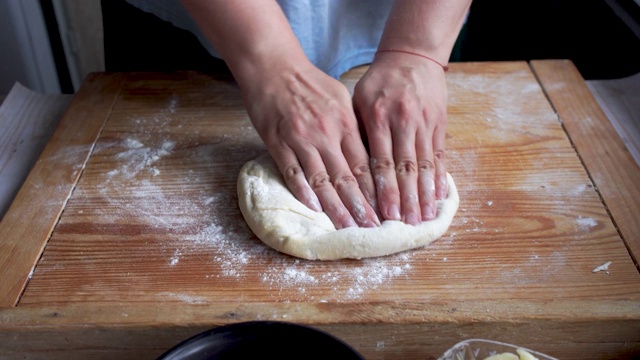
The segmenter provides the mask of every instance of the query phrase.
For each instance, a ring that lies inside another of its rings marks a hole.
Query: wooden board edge
[[[285,303],[269,304],[257,303],[239,304],[183,305],[179,304],[93,305],[69,306],[58,308],[41,308],[19,307],[0,310],[0,349],[17,358],[28,355],[46,354],[68,359],[106,356],[120,358],[155,358],[178,343],[203,331],[225,325],[256,320],[287,322],[306,325],[326,331],[348,343],[367,358],[376,358],[383,355],[393,357],[410,353],[426,358],[440,354],[458,341],[474,338],[484,338],[516,344],[568,359],[610,358],[614,353],[624,360],[640,353],[640,307],[637,301],[591,300],[574,300],[543,302],[500,301],[501,314],[487,313],[484,308],[496,308],[496,304],[488,301],[443,303],[438,304],[408,303]],[[600,313],[593,316],[571,316],[585,309],[597,309]],[[530,317],[513,316],[526,308]],[[548,316],[548,307],[553,308],[552,316]]]
[[[72,100],[48,143],[42,152],[0,223],[0,273],[2,277],[0,284],[0,308],[16,306],[29,278],[39,259],[66,203],[78,180],[108,116],[118,97],[125,78],[125,74],[105,75],[98,72],[89,75]]]
[[[426,322],[440,323],[483,322],[525,322],[537,319],[552,321],[562,321],[568,319],[591,321],[627,320],[640,322],[640,300],[589,299],[524,300],[477,300],[473,301],[424,302],[391,302],[351,303],[333,302],[321,303],[311,302],[273,303],[251,302],[247,303],[213,302],[205,304],[187,304],[180,302],[152,303],[98,303],[37,306],[19,306],[11,308],[0,308],[0,331],[30,327],[51,327],[56,328],[82,326],[89,324],[100,327],[117,326],[156,326],[160,324],[182,325],[223,324],[241,321],[252,321],[257,319],[278,320],[328,325],[347,322],[365,324],[383,322],[421,323]]]
[[[640,259],[640,200],[640,169],[604,112],[600,107],[575,65],[570,60],[533,60],[530,64],[547,97],[556,111],[570,140],[577,151],[586,169],[623,240],[636,266],[640,270],[638,263]]]

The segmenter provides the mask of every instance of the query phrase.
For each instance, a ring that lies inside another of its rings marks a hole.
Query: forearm
[[[471,0],[396,0],[387,21],[380,44],[378,49],[397,49],[418,52],[433,58],[442,64],[446,64],[466,16]]]
[[[241,85],[255,79],[259,75],[276,71],[281,67],[286,65],[303,63],[307,60],[299,44],[278,4],[272,0],[182,0],[183,4],[200,28],[203,33],[226,62],[233,74]]]
[[[251,120],[281,172],[288,187],[299,200],[310,208],[318,211],[324,210],[337,228],[356,226],[370,227],[380,225],[375,210],[375,191],[369,171],[351,171],[368,165],[368,155],[360,137],[350,95],[346,87],[314,66],[306,57],[285,16],[275,0],[181,0],[205,35],[227,63],[242,90]]]

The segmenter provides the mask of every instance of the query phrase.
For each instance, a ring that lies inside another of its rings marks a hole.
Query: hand
[[[310,208],[317,211],[324,210],[337,228],[357,226],[374,227],[380,224],[375,211],[375,188],[369,166],[368,155],[361,139],[348,90],[338,81],[325,74],[310,63],[294,65],[280,64],[269,72],[261,74],[250,85],[244,84],[243,92],[251,120],[278,166],[288,187],[299,200]]]
[[[436,199],[444,199],[447,194],[445,159],[445,148],[447,93],[444,71],[440,66],[426,59],[403,53],[380,53],[355,87],[354,105],[367,134],[370,150],[372,172],[375,180],[378,204],[383,219],[399,220],[412,225],[436,218]]]

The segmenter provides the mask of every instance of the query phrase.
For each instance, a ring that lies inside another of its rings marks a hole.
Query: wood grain
[[[552,104],[558,113],[568,134],[580,155],[594,183],[598,189],[637,266],[640,255],[640,168],[593,97],[574,65],[568,61],[533,61],[531,64]]]
[[[395,358],[418,359],[434,359],[461,339],[482,338],[499,339],[506,342],[544,351],[560,359],[633,359],[640,351],[637,301],[584,301],[579,309],[573,300],[550,300],[545,308],[536,302],[479,300],[474,302],[460,301],[433,303],[427,307],[421,302],[385,302],[365,306],[355,303],[338,305],[326,303],[223,303],[212,306],[190,306],[161,303],[155,305],[135,304],[105,306],[83,305],[47,308],[18,308],[0,311],[0,349],[4,349],[7,359],[22,358],[26,354],[36,357],[46,355],[46,359],[113,359],[153,359],[185,339],[213,327],[258,319],[304,324],[326,331],[351,345],[367,359]]]
[[[242,164],[266,151],[247,116],[234,83],[195,73],[127,74],[120,86],[117,99],[111,109],[93,114],[107,119],[94,149],[17,307],[0,312],[0,334],[11,334],[34,351],[51,351],[76,357],[118,354],[122,358],[136,358],[144,348],[151,359],[171,344],[206,328],[248,320],[283,320],[318,326],[334,332],[370,358],[409,357],[432,359],[457,342],[473,336],[520,344],[565,359],[629,358],[640,352],[640,275],[564,129],[527,62],[453,64],[449,74],[448,169],[456,181],[461,198],[461,206],[448,233],[428,247],[383,258],[332,262],[304,261],[280,254],[263,245],[248,229],[237,207],[236,178]],[[350,90],[366,68],[354,70],[341,79]],[[593,268],[611,260],[608,272],[592,273]],[[6,341],[1,344],[20,357],[20,349]],[[64,348],[65,339],[79,336]],[[155,346],[148,338],[159,339]]]
[[[0,272],[2,279],[0,286],[0,307],[15,306],[32,271],[36,264],[76,182],[88,157],[108,113],[115,100],[122,76],[90,76],[81,90],[76,94],[70,106],[74,110],[67,113],[39,158],[0,224]]]
[[[550,291],[568,299],[634,297],[640,294],[638,275],[580,161],[526,63],[494,67],[468,65],[450,76],[449,170],[457,181],[462,202],[448,235],[428,248],[384,258],[365,261],[305,262],[272,251],[256,239],[245,224],[237,207],[236,176],[243,163],[264,151],[242,107],[237,89],[232,84],[214,83],[196,74],[130,76],[115,104],[83,174],[57,226],[20,304],[26,306],[76,303],[167,302],[206,303],[220,302],[309,301],[349,302],[429,299],[452,300],[472,292],[477,298],[548,298]],[[615,264],[609,276],[595,276],[590,270],[610,260]]]

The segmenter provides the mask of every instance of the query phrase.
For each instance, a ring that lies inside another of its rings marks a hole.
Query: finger
[[[391,135],[390,130],[384,126],[368,131],[371,157],[370,156],[371,170],[376,190],[379,210],[385,220],[401,220],[400,205],[400,198],[396,176]]]
[[[407,224],[416,225],[420,224],[422,219],[418,191],[418,165],[417,163],[415,141],[416,135],[415,130],[411,127],[405,127],[397,130],[393,133],[393,140],[396,174],[400,196],[402,220]]]
[[[446,122],[437,126],[434,132],[433,140],[433,144],[435,168],[435,183],[436,199],[441,200],[445,199],[448,193],[448,189],[445,150],[446,128]]]
[[[418,188],[422,218],[423,221],[433,220],[436,216],[436,201],[435,169],[433,145],[432,140],[433,136],[428,129],[420,129],[416,146],[418,165]]]
[[[334,187],[342,202],[358,225],[364,227],[375,227],[381,225],[373,209],[360,190],[359,185],[349,166],[347,161],[342,153],[335,153],[328,151],[323,156]]]
[[[315,193],[309,185],[304,172],[294,152],[287,145],[279,145],[271,152],[272,156],[284,178],[286,184],[289,189],[297,199],[311,209],[319,212],[323,210],[321,204]]]
[[[347,162],[351,170],[351,172],[355,177],[359,188],[366,201],[375,213],[375,217],[370,217],[378,226],[380,223],[375,188],[373,178],[369,164],[369,157],[364,146],[357,136],[346,136],[342,143],[342,149]]]
[[[301,148],[296,152],[303,168],[309,185],[319,200],[322,207],[337,229],[359,226],[358,225],[345,205],[335,189],[322,157],[315,148],[311,149],[307,149]],[[355,178],[352,182],[355,183]]]

